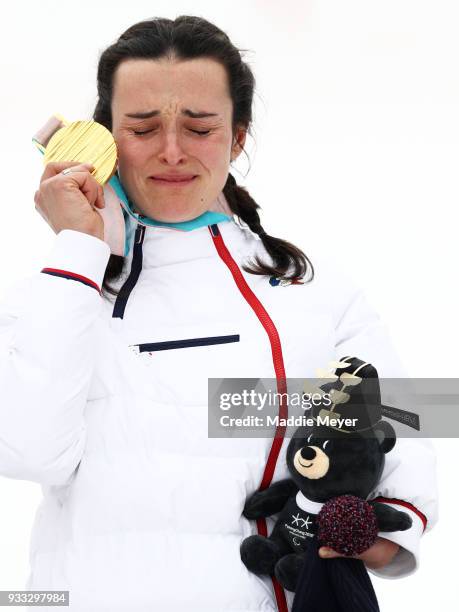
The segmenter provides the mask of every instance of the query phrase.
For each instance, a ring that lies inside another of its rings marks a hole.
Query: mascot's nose
[[[301,457],[306,460],[313,460],[316,456],[316,452],[312,447],[306,446],[301,449]]]

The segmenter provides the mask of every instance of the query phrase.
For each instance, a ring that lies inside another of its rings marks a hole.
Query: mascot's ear
[[[375,436],[379,442],[381,448],[384,453],[390,452],[394,446],[396,441],[396,436],[395,431],[392,425],[386,421],[380,421],[374,428]]]

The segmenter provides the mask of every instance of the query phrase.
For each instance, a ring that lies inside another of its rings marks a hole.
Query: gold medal
[[[95,168],[92,174],[99,184],[103,186],[114,174],[116,170],[118,157],[116,143],[110,131],[100,124],[92,120],[81,120],[68,123],[53,133],[46,144],[44,152],[44,164],[54,161],[74,161],[93,164]]]
[[[116,143],[110,131],[100,124],[92,120],[84,120],[68,122],[60,114],[54,114],[31,139],[43,155],[44,165],[50,162],[69,161],[93,164],[94,170],[90,173],[103,188],[104,194],[105,207],[97,211],[104,220],[104,240],[110,247],[112,255],[126,256],[127,252],[125,225],[123,210],[127,206],[114,189],[111,183],[117,181],[116,173],[118,160],[118,153]],[[120,193],[124,193],[118,181]]]

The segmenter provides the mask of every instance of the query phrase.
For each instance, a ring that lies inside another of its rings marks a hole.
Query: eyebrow
[[[126,113],[125,116],[127,117],[139,119],[146,119],[160,115],[162,113],[158,110],[154,110],[146,112],[130,113]],[[182,115],[187,116],[191,118],[202,118],[218,116],[218,113],[202,112],[194,112],[189,109],[183,109],[181,112]]]

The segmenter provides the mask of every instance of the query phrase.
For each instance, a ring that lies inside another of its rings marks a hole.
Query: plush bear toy
[[[346,357],[334,364],[337,370],[328,374],[331,381],[321,386],[322,402],[314,411],[314,427],[300,427],[294,434],[287,448],[287,465],[292,478],[276,482],[264,490],[255,492],[246,502],[243,513],[247,519],[263,518],[280,513],[270,536],[251,535],[241,543],[241,558],[247,569],[259,575],[274,575],[285,589],[296,592],[293,610],[321,611],[372,612],[379,609],[371,582],[363,562],[356,559],[320,559],[317,549],[323,544],[349,556],[363,552],[373,544],[379,531],[389,532],[408,529],[413,522],[407,514],[382,503],[365,501],[375,488],[383,471],[385,456],[395,445],[395,433],[392,425],[381,419],[381,404],[378,375],[374,367],[356,358]]]

